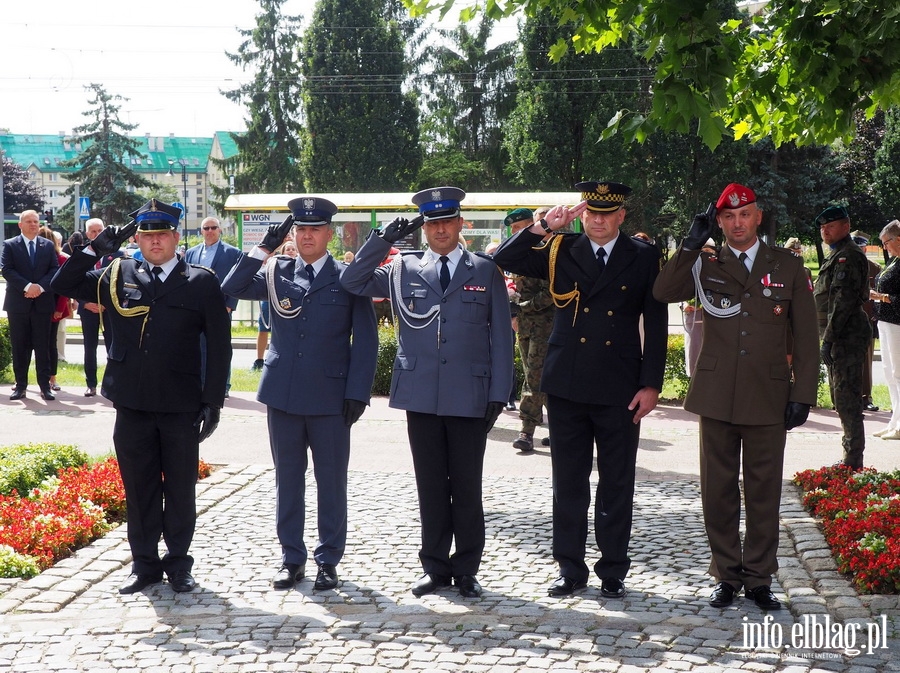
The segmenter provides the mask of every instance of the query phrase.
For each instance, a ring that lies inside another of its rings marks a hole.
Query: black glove
[[[785,429],[790,430],[796,427],[803,425],[807,420],[811,405],[797,402],[788,402],[785,412]]]
[[[488,402],[485,415],[485,421],[487,425],[487,431],[490,432],[505,406],[504,402]]]
[[[820,351],[822,360],[826,366],[832,366],[834,362],[831,352],[833,343],[829,341],[823,341],[821,347]]]
[[[682,244],[683,249],[690,250],[700,250],[712,234],[715,222],[716,210],[714,204],[710,204],[710,206],[706,212],[697,214],[694,217],[689,231]]]
[[[273,224],[268,227],[262,241],[259,245],[259,247],[269,253],[274,252],[284,241],[294,223],[293,215],[288,215],[280,225]]]
[[[365,402],[351,399],[345,399],[343,403],[343,415],[345,423],[348,427],[356,423],[364,412],[367,405]]]
[[[424,218],[420,215],[415,218],[411,221],[401,217],[397,217],[385,227],[384,231],[379,234],[384,240],[392,244],[405,237],[419,228],[424,224]]]
[[[100,257],[117,252],[125,242],[134,235],[138,228],[137,222],[133,222],[129,224],[119,227],[110,226],[103,229],[94,240],[90,242],[90,246],[97,256]]]
[[[196,420],[193,426],[199,428],[199,434],[198,441],[202,442],[212,434],[218,425],[220,418],[220,409],[208,404],[203,404]]]

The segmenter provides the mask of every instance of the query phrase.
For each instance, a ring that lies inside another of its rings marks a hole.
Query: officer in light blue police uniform
[[[449,587],[452,579],[462,597],[480,596],[482,589],[476,578],[484,548],[485,532],[482,499],[482,468],[487,434],[504,407],[512,386],[510,317],[507,292],[501,272],[490,260],[470,254],[457,243],[463,224],[459,206],[466,193],[450,186],[419,191],[413,198],[421,214],[411,222],[398,217],[383,230],[372,233],[340,280],[352,294],[390,298],[399,328],[399,346],[392,376],[390,406],[407,410],[408,432],[418,489],[422,534],[420,557],[425,575],[412,585],[412,593],[418,596]],[[380,266],[393,244],[422,226],[430,249],[399,254],[390,265]]]
[[[237,298],[270,301],[271,340],[264,363],[257,399],[267,405],[270,442],[276,473],[277,500],[276,507],[277,531],[282,548],[282,563],[272,582],[275,589],[289,589],[305,576],[307,553],[304,538],[306,450],[312,453],[318,496],[318,542],[313,554],[318,568],[314,589],[334,589],[338,584],[337,565],[344,554],[347,532],[347,475],[350,447],[350,430],[368,405],[375,372],[378,340],[373,302],[346,292],[338,281],[346,266],[328,254],[327,245],[334,233],[331,221],[338,208],[327,199],[305,196],[289,201],[290,214],[281,225],[271,225],[260,245],[242,256],[222,283],[224,293]],[[263,267],[263,263],[292,230],[299,257],[278,256]]]

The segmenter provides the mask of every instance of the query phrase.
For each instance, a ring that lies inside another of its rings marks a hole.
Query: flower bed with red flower
[[[882,474],[870,468],[855,472],[850,468],[840,465],[796,473],[793,480],[803,491],[802,501],[805,508],[821,519],[825,538],[831,549],[840,572],[851,575],[854,584],[860,593],[900,594],[900,470]]]
[[[63,469],[24,497],[15,492],[7,496],[0,495],[0,577],[29,577],[45,569],[106,533],[116,524],[125,520],[125,495],[116,459],[110,458],[93,465]],[[200,479],[210,474],[210,466],[201,460],[199,468]]]

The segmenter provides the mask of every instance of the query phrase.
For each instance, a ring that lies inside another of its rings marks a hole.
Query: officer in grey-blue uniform
[[[282,549],[282,564],[272,581],[275,589],[291,589],[304,575],[308,552],[303,540],[305,515],[305,475],[308,463],[307,448],[311,450],[318,494],[318,542],[313,554],[318,567],[315,590],[334,589],[338,584],[337,566],[344,553],[347,534],[347,476],[350,447],[350,430],[368,404],[375,372],[378,340],[373,302],[347,293],[338,282],[346,266],[329,255],[327,246],[333,235],[332,218],[337,209],[331,201],[307,195],[288,202],[292,214],[280,225],[271,225],[259,247],[242,256],[222,283],[223,292],[235,298],[270,301],[271,337],[256,398],[267,406],[270,443],[276,474],[276,526]],[[262,265],[292,229],[299,257],[280,256]]]
[[[356,294],[391,298],[400,335],[391,386],[390,407],[407,410],[408,433],[416,477],[422,526],[422,543],[419,555],[425,575],[412,585],[412,593],[418,596],[448,587],[452,579],[462,597],[478,597],[482,591],[476,577],[484,548],[485,532],[482,498],[482,469],[487,434],[507,401],[512,383],[512,344],[508,296],[501,272],[491,261],[468,253],[457,243],[463,224],[459,206],[466,193],[451,186],[420,191],[412,198],[421,214],[411,222],[400,217],[369,237],[340,280],[346,289]],[[399,254],[391,264],[379,267],[393,244],[422,225],[430,249]]]

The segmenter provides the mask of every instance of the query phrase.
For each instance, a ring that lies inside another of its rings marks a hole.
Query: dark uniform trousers
[[[783,461],[786,433],[783,423],[771,425],[740,425],[700,416],[700,468],[701,494],[706,530],[712,554],[709,571],[710,575],[739,589],[743,586],[752,589],[762,585],[768,586],[778,566],[779,514]],[[742,467],[744,476],[744,502],[747,526],[742,550],[739,530],[741,495],[739,480]]]
[[[560,575],[581,581],[588,579],[589,573],[584,559],[588,527],[588,512],[591,502],[590,482],[595,441],[597,446],[597,465],[599,477],[595,500],[595,539],[602,556],[594,566],[598,577],[626,578],[630,565],[628,549],[632,525],[636,459],[641,425],[633,423],[634,412],[621,405],[599,405],[582,403],[551,395],[547,399],[550,433],[553,438],[551,457],[553,480],[553,555],[560,567]]]
[[[422,525],[422,544],[419,555],[424,572],[445,576],[476,575],[478,571],[484,547],[485,533],[481,478],[486,444],[485,422],[483,418],[445,416],[407,411],[408,434],[415,471]],[[449,554],[455,535],[455,552]]]
[[[79,313],[82,327],[84,354],[84,368],[86,384],[88,388],[96,388],[98,383],[97,376],[98,367],[97,350],[99,344],[100,324],[100,314],[95,313],[83,308]]]
[[[174,413],[140,411],[117,405],[113,435],[114,444],[127,499],[127,534],[133,557],[133,573],[138,574],[155,574],[163,571],[170,574],[178,570],[191,570],[194,560],[188,553],[195,529],[196,517],[195,485],[198,478],[199,446],[197,429],[194,425],[197,417],[197,411]],[[161,535],[168,551],[160,561],[157,547]],[[164,480],[147,478],[155,474],[165,474]]]
[[[319,539],[314,554],[316,563],[338,565],[345,551],[347,532],[347,479],[350,451],[350,427],[346,425],[342,415],[302,415],[285,412],[267,405],[267,417],[271,450],[276,473],[276,530],[282,549],[282,562],[303,565],[307,562],[308,552],[304,542],[305,486],[305,475],[308,465],[308,448],[312,454],[314,474],[317,486],[318,532]]]

